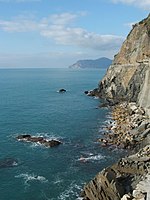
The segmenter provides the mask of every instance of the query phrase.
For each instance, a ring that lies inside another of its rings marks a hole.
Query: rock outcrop
[[[84,190],[82,194],[84,200],[121,200],[119,199],[125,200],[132,199],[136,200],[137,199],[142,200],[147,199],[149,200],[150,196],[146,196],[150,193],[149,187],[150,183],[147,183],[147,188],[145,187],[145,191],[140,189],[139,190],[141,183],[145,185],[145,177],[149,179],[149,175],[147,172],[149,171],[150,165],[150,145],[147,145],[138,152],[136,154],[120,159],[117,163],[112,166],[105,169],[96,175],[96,177],[87,184],[84,188]],[[136,192],[141,193],[142,198],[136,198],[135,195]],[[134,190],[132,189],[135,188]]]
[[[44,137],[39,137],[28,135],[30,134],[26,134],[24,135],[19,135],[15,138],[19,141],[27,142],[36,143],[42,145],[46,147],[54,147],[59,145],[60,143],[61,145],[61,142],[57,140],[51,139],[51,140],[43,138]]]
[[[130,199],[137,200],[149,200],[147,196],[149,195],[150,191],[148,185],[144,190],[143,188],[147,183],[150,187],[150,182],[148,184],[150,170],[150,121],[145,112],[142,108],[137,106],[136,103],[129,103],[125,102],[113,107],[111,123],[110,123],[104,127],[104,134],[103,138],[99,139],[103,147],[116,148],[131,149],[138,152],[134,154],[124,158],[120,159],[117,163],[110,167],[109,167],[98,173],[95,178],[86,185],[82,194],[84,200],[126,200]],[[135,197],[137,193],[142,197],[138,199]]]
[[[135,102],[146,109],[147,112],[150,116],[150,89],[149,91],[150,85],[150,14],[147,18],[136,24],[135,24],[133,28],[127,37],[121,48],[120,52],[114,57],[114,60],[101,82],[100,80],[99,86],[97,90],[99,96],[110,101],[119,102],[123,100]]]

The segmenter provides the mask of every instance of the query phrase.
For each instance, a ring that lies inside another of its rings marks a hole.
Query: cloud
[[[150,9],[150,0],[110,0],[114,3],[121,3],[129,5],[133,5],[139,7],[143,9],[148,10]]]
[[[28,18],[21,16],[15,18],[11,20],[0,20],[0,29],[7,32],[31,32],[35,31],[40,33],[39,34],[43,37],[44,37],[52,39],[57,43],[55,44],[68,45],[72,45],[84,48],[99,50],[103,50],[104,51],[110,49],[114,50],[118,49],[121,45],[124,39],[123,37],[114,35],[102,35],[97,33],[91,32],[85,29],[80,27],[76,27],[74,24],[75,20],[80,17],[85,15],[84,11],[79,13],[75,14],[71,13],[64,13],[51,15],[47,17],[43,18],[38,21],[33,18]]]

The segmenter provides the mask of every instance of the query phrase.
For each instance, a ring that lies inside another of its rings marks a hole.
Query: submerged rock
[[[20,135],[15,138],[19,141],[21,141],[30,142],[40,144],[45,146],[46,147],[52,147],[57,146],[62,143],[58,140],[53,140],[55,139],[49,140],[42,137],[38,137],[29,135]]]
[[[0,162],[0,168],[6,168],[13,167],[18,165],[18,163],[17,159],[11,158],[3,158],[5,159],[1,159]]]

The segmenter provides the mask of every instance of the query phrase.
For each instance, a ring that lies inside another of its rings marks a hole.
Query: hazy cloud
[[[84,15],[86,14],[83,12],[77,14],[67,13],[57,14],[51,15],[42,19],[38,21],[33,18],[31,19],[22,16],[11,20],[0,20],[0,29],[4,31],[11,32],[23,32],[38,31],[41,36],[53,39],[57,44],[66,45],[73,45],[86,48],[99,50],[118,49],[122,43],[124,39],[123,37],[114,35],[102,35],[92,32],[80,27],[76,27],[74,24],[75,19]]]
[[[111,0],[112,2],[117,3],[121,3],[125,4],[132,5],[142,8],[146,10],[150,10],[150,0]]]

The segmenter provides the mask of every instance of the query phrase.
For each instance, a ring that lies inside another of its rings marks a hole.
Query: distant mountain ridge
[[[69,68],[74,69],[78,69],[83,68],[81,69],[92,68],[90,69],[95,68],[107,68],[112,64],[112,60],[104,57],[94,60],[90,59],[86,60],[80,60],[73,64],[74,65],[69,66]]]

